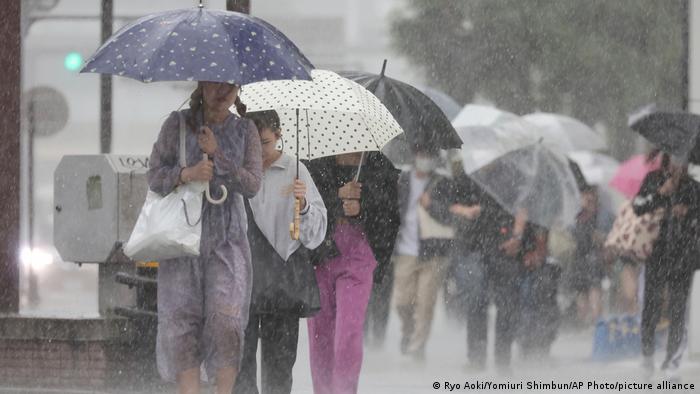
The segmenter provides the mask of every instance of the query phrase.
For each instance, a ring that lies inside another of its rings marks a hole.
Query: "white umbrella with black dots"
[[[294,149],[289,152],[301,159],[311,160],[317,158],[355,152],[378,151],[390,140],[402,133],[402,129],[388,110],[373,94],[360,85],[333,72],[315,69],[311,71],[312,80],[283,80],[258,82],[242,86],[241,99],[246,105],[249,112],[267,110],[274,110],[279,114],[282,131],[297,131],[297,110],[299,110],[298,155]],[[285,132],[283,136],[284,145],[288,147],[297,147],[297,132]]]
[[[242,86],[241,101],[245,103],[249,112],[275,110],[280,118],[280,127],[283,131],[282,138],[284,146],[293,147],[288,151],[297,158],[297,178],[300,158],[309,160],[346,153],[363,152],[355,178],[358,179],[364,156],[364,152],[381,150],[392,139],[404,132],[387,108],[369,91],[360,85],[333,72],[322,70],[311,70],[312,80],[281,80],[257,82]],[[297,240],[298,234],[300,204],[297,200],[294,223],[290,224],[290,236]]]

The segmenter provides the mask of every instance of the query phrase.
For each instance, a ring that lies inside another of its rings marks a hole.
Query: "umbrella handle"
[[[295,198],[294,211],[294,217],[293,221],[289,226],[290,236],[292,240],[298,240],[300,236],[300,221],[301,201],[299,198]]]
[[[219,185],[222,192],[222,197],[218,199],[215,199],[211,197],[209,183],[207,182],[206,184],[204,193],[206,198],[208,202],[215,205],[219,205],[223,203],[227,198],[228,194],[227,188],[223,185]],[[208,156],[205,152],[203,155],[204,160],[208,160]]]
[[[363,164],[365,157],[365,152],[364,150],[361,154],[360,161],[355,175],[353,180],[355,181],[353,182],[358,182],[359,180],[360,174]]]

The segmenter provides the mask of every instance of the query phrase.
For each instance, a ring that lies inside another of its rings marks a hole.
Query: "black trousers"
[[[492,266],[487,267],[490,290],[493,302],[497,309],[496,319],[494,359],[496,366],[509,366],[511,362],[512,347],[518,328],[520,312],[519,292],[521,279],[520,272],[520,267],[521,263],[516,259],[506,258],[500,258],[500,263],[505,263],[509,265],[507,269],[503,270],[497,269],[492,271]]]
[[[460,253],[456,253],[452,256],[453,272],[456,282],[460,286],[459,293],[464,295],[464,302],[467,331],[467,358],[469,363],[477,367],[484,367],[486,362],[488,321],[488,284],[486,278],[486,267],[482,253],[463,251]]]
[[[520,266],[518,260],[502,256],[489,256],[469,255],[464,262],[470,277],[468,281],[470,289],[467,304],[467,337],[468,359],[473,364],[482,366],[486,363],[488,324],[488,313],[489,298],[493,302],[497,310],[496,318],[494,355],[496,365],[500,367],[509,366],[511,361],[512,347],[518,327]]]
[[[257,379],[257,359],[256,361],[258,339],[261,343],[261,394],[290,394],[292,386],[292,370],[296,360],[299,328],[299,318],[295,316],[289,316],[270,314],[251,314],[248,325],[245,331],[245,337],[243,357],[234,390],[234,394],[258,394]]]
[[[693,270],[689,268],[677,268],[665,261],[649,261],[645,267],[645,282],[641,329],[642,343],[642,352],[644,356],[653,356],[655,348],[655,330],[661,316],[664,289],[668,286],[669,298],[669,317],[670,323],[668,335],[665,363],[678,362],[682,352],[681,345],[685,336],[685,316],[687,302],[692,282]]]
[[[379,346],[383,345],[385,339],[390,312],[391,299],[394,280],[393,270],[389,269],[383,276],[381,282],[374,282],[367,309],[364,330],[366,342]]]

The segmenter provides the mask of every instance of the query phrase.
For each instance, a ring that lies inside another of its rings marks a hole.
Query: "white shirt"
[[[415,171],[411,171],[410,183],[410,191],[407,209],[405,215],[402,219],[401,225],[399,231],[395,248],[396,255],[413,256],[419,256],[419,232],[418,213],[417,211],[419,200],[425,189],[429,180],[429,177],[421,178],[416,177]]]
[[[303,164],[299,162],[299,177],[305,184],[307,189],[306,198],[306,207],[302,210],[299,240],[292,240],[289,231],[289,224],[293,222],[294,208],[293,184],[296,174],[296,163],[294,158],[283,153],[269,168],[264,171],[260,191],[249,202],[253,215],[253,219],[263,234],[281,257],[286,261],[302,244],[309,249],[316,249],[325,238],[327,227],[327,211],[320,195],[307,169]]]

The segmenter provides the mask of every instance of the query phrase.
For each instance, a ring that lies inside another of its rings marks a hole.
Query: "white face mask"
[[[437,163],[434,158],[422,157],[415,157],[415,170],[425,173],[429,173],[433,171],[437,167]]]

